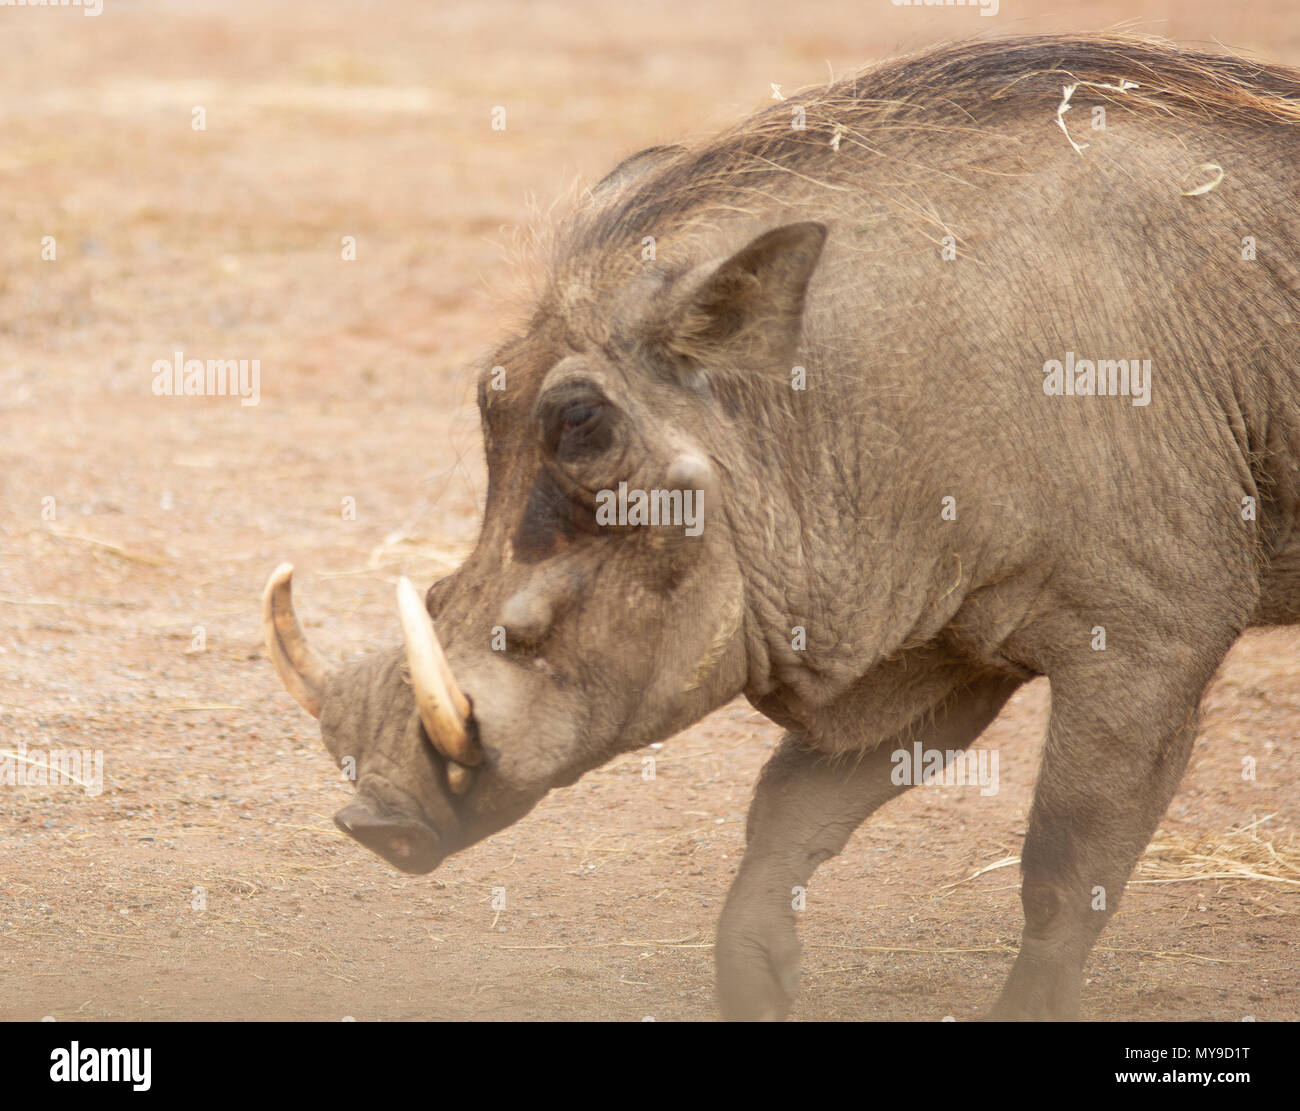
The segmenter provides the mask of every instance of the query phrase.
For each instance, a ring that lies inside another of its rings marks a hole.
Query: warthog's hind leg
[[[1139,666],[1104,666],[1052,677],[1052,714],[1022,854],[1022,901],[1025,917],[1021,947],[992,1019],[1069,1019],[1077,1017],[1083,967],[1092,944],[1116,908],[1127,879],[1154,832],[1177,787],[1192,748],[1199,700],[1220,656],[1219,646],[1210,644],[1197,659],[1152,645]],[[1233,635],[1225,632],[1223,652]]]

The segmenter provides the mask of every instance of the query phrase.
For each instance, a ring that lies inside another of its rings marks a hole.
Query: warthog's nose
[[[443,857],[437,833],[421,819],[377,814],[368,801],[357,797],[335,815],[334,820],[337,826],[367,848],[376,853],[402,871],[421,875],[433,870]]]

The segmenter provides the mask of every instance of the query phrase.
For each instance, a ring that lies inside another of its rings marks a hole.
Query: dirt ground
[[[511,228],[641,146],[706,132],[768,102],[773,81],[789,90],[948,37],[1132,25],[1181,40],[1222,43],[1300,65],[1295,1],[1002,3],[998,18],[861,3],[427,3],[104,2],[104,11],[0,8],[0,188],[7,220],[0,242],[0,751],[102,750],[105,788],[0,786],[0,1018],[217,1019],[704,1019],[712,1016],[712,930],[740,854],[750,788],[779,731],[738,701],[656,750],[656,778],[643,779],[641,753],[618,759],[428,877],[406,879],[336,831],[330,817],[350,793],[320,744],[317,729],[284,692],[261,648],[257,602],[268,572],[283,559],[298,565],[298,607],[313,638],[336,659],[397,641],[392,583],[404,573],[422,587],[450,568],[473,541],[484,480],[471,382],[508,310]],[[1092,1019],[1298,1018],[1300,631],[1248,635],[1212,687],[1192,763],[1153,849],[1088,967],[1083,1013]],[[1049,700],[1042,682],[1023,689],[980,743],[1000,753],[1001,792],[922,787],[879,813],[813,881],[804,914],[801,1019],[970,1019],[989,1008],[1013,960],[1021,922],[1016,866]],[[154,397],[152,364],[179,349],[188,357],[260,359],[261,400]],[[507,130],[490,129],[493,107],[507,108]]]

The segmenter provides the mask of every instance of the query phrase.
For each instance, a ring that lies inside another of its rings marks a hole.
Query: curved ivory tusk
[[[401,577],[397,589],[397,598],[411,680],[421,720],[432,743],[443,756],[464,765],[476,765],[482,761],[482,753],[476,742],[470,738],[467,727],[470,716],[470,705],[455,680],[436,635],[432,620],[408,579]]]
[[[447,777],[449,787],[453,794],[462,795],[468,790],[472,783],[473,773],[472,769],[454,761],[449,760],[447,764]]]
[[[301,629],[293,609],[291,584],[293,566],[283,562],[270,576],[263,595],[262,620],[264,642],[277,672],[288,691],[310,715],[319,719],[322,698],[328,684],[329,670],[322,657],[311,647]]]

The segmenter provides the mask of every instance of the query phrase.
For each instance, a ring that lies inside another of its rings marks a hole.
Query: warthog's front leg
[[[797,735],[789,734],[764,768],[749,812],[746,853],[721,915],[716,950],[719,1001],[724,1019],[782,1019],[788,1011],[797,988],[799,951],[793,902],[795,886],[805,886],[817,866],[841,850],[857,826],[880,805],[908,788],[891,782],[892,754],[919,741],[927,748],[961,750],[971,743],[993,719],[1020,681],[998,678],[968,688],[947,702],[929,724],[888,740],[869,753],[830,759],[801,743]]]

